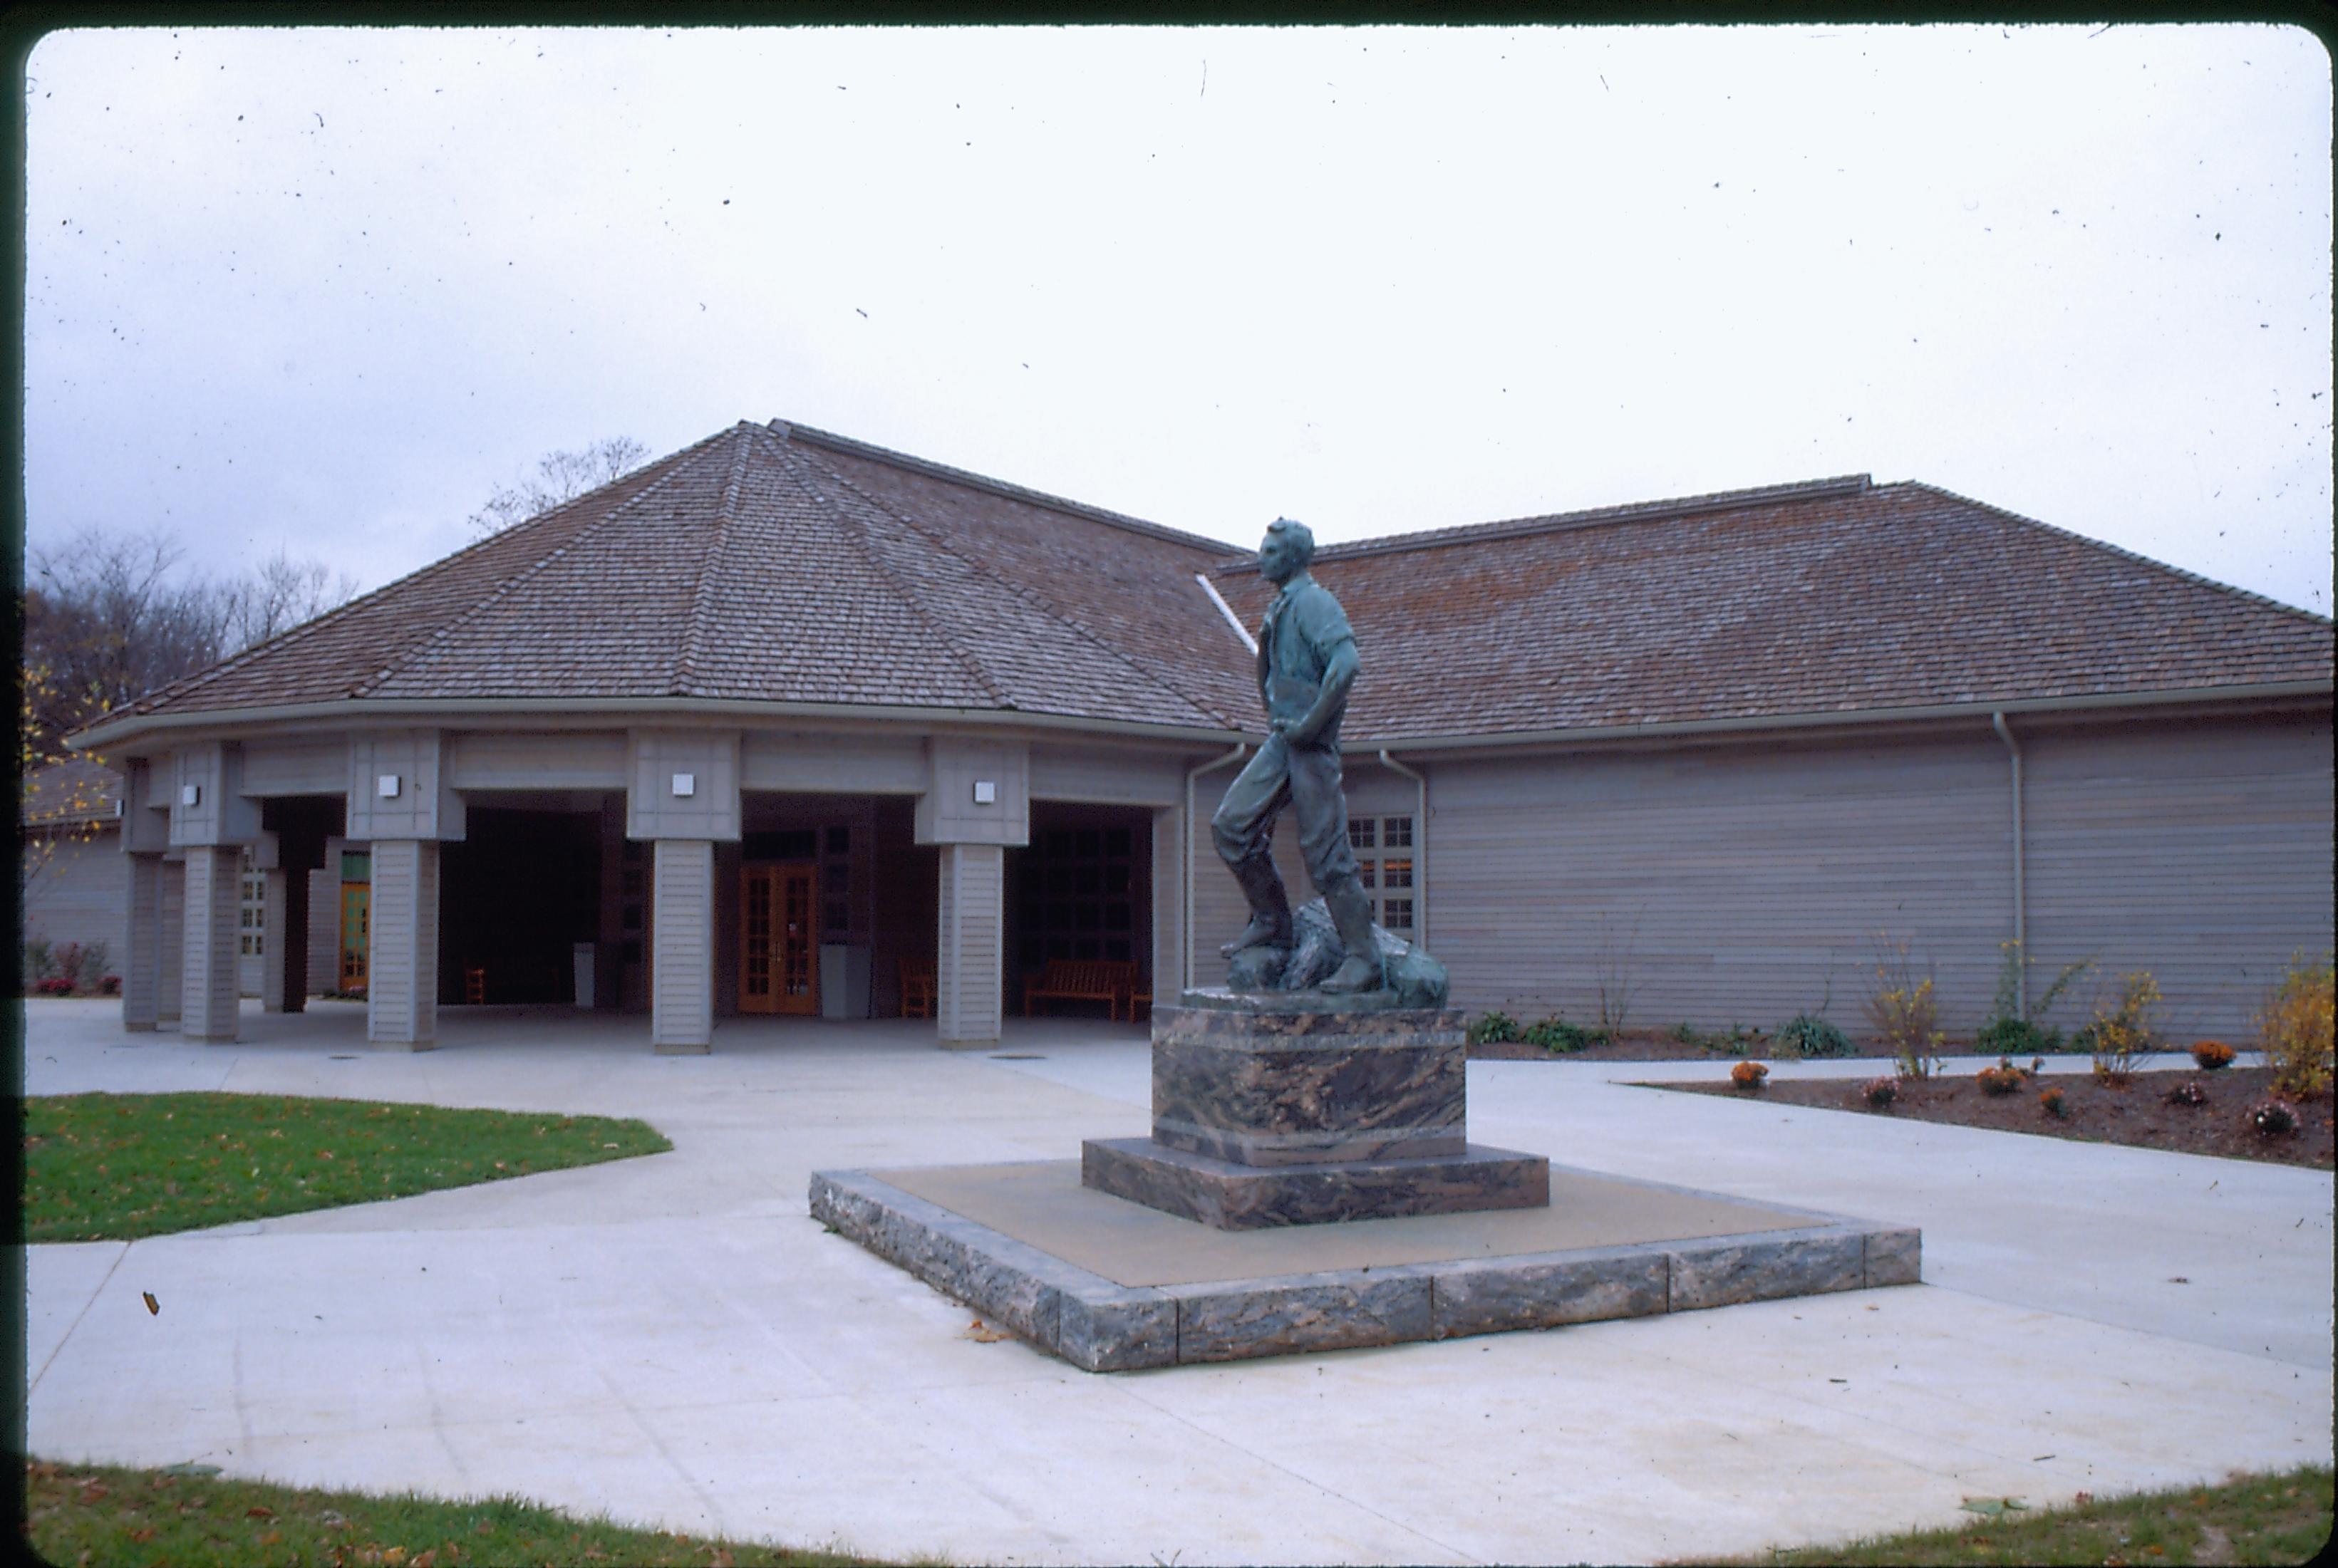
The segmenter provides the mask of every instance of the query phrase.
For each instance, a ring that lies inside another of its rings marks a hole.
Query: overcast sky
[[[2327,614],[2332,583],[2331,61],[2310,34],[2261,26],[2021,27],[1429,30],[112,31],[51,34],[27,62],[26,518],[36,544],[85,524],[173,527],[220,568],[290,547],[378,585],[470,541],[466,516],[546,451],[625,433],[662,455],[742,419],[788,418],[1248,545],[1281,513],[1334,540],[1850,473],[1927,481]]]

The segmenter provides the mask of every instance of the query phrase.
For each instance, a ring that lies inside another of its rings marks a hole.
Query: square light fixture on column
[[[401,777],[394,773],[387,773],[378,776],[378,795],[383,799],[395,799],[400,794]]]
[[[694,796],[695,787],[694,774],[687,772],[677,772],[672,775],[672,792],[675,798],[691,798]]]
[[[201,785],[190,783],[182,786],[181,794],[181,802],[183,807],[192,808],[201,804]]]
[[[977,779],[973,782],[973,801],[978,805],[995,805],[997,799],[997,784],[994,780]]]

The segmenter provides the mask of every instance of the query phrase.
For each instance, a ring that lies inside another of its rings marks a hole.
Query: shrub
[[[74,988],[71,981],[59,975],[51,975],[44,977],[34,983],[32,988],[33,995],[44,996],[72,996]]]
[[[27,938],[23,945],[23,978],[27,985],[47,977],[54,968],[52,944],[46,938]]]
[[[1672,1038],[1684,1044],[1712,1053],[1743,1056],[1750,1044],[1758,1043],[1763,1036],[1758,1029],[1733,1024],[1725,1033],[1706,1034],[1698,1031],[1684,1021],[1673,1033]]]
[[[1468,1040],[1472,1044],[1517,1042],[1519,1038],[1518,1024],[1508,1014],[1498,1011],[1489,1011],[1473,1021],[1468,1031]]]
[[[1976,1033],[1976,1048],[2009,1056],[2019,1052],[2041,1053],[2059,1052],[2066,1044],[2060,1030],[2044,1024],[2044,1019],[2068,985],[2092,966],[2093,959],[2080,959],[2064,966],[2046,990],[2024,1010],[2021,1002],[2021,980],[2029,961],[2021,943],[2007,942],[2000,945],[2001,959],[1992,1014]]]
[[[2058,1053],[2066,1047],[2065,1038],[2058,1028],[2042,1028],[2020,1018],[1992,1018],[1976,1033],[1976,1050],[2010,1055],[2018,1052],[2042,1053]]]
[[[1806,1013],[1799,1014],[1780,1027],[1773,1037],[1772,1048],[1773,1055],[1796,1058],[1846,1057],[1855,1054],[1854,1046],[1840,1028],[1825,1019]]]
[[[1754,1061],[1741,1061],[1732,1068],[1730,1075],[1731,1083],[1741,1091],[1756,1092],[1763,1089],[1769,1069],[1764,1063]]]
[[[2158,1039],[2150,1016],[2161,998],[2156,982],[2148,971],[2136,971],[2122,976],[2116,1004],[2097,999],[2094,1017],[2088,1028],[2094,1073],[2098,1080],[2115,1086],[2124,1086],[2133,1075],[2138,1057],[2153,1050]]]
[[[2067,1100],[2063,1090],[2058,1087],[2049,1087],[2040,1093],[2039,1101],[2041,1111],[2046,1114],[2056,1119],[2066,1119],[2069,1112]]]
[[[1606,1043],[1614,1037],[1607,1028],[1585,1029],[1567,1023],[1561,1018],[1553,1016],[1539,1021],[1525,1029],[1518,1036],[1527,1043],[1557,1053],[1569,1053],[1581,1050],[1588,1045]]]
[[[2264,1004],[2259,1018],[2260,1044],[2273,1071],[2275,1093],[2297,1099],[2313,1096],[2331,1090],[2333,1075],[2333,965],[2331,955],[2310,964],[2300,952]]]
[[[1914,981],[1907,944],[1903,941],[1888,946],[1879,956],[1874,967],[1874,983],[1865,1006],[1875,1034],[1893,1054],[1900,1077],[1921,1080],[1930,1078],[1939,1066],[1939,1054],[1946,1037],[1937,1026],[1938,1010],[1932,978]]]
[[[2198,1107],[2206,1103],[2208,1097],[2204,1086],[2197,1078],[2187,1078],[2170,1087],[2164,1097],[2168,1103]]]
[[[2258,1133],[2266,1137],[2286,1136],[2295,1133],[2299,1124],[2295,1110],[2284,1101],[2277,1097],[2265,1101],[2252,1108],[2248,1114],[2250,1122]]]
[[[1997,1065],[1981,1069],[1977,1075],[1977,1080],[1985,1093],[1991,1096],[1999,1096],[2015,1092],[2022,1086],[2028,1075],[2012,1065],[2009,1058],[2001,1057]]]
[[[2215,1072],[2230,1067],[2236,1054],[2232,1047],[2217,1041],[2203,1041],[2194,1046],[2191,1053],[2196,1065],[2204,1071]]]
[[[98,983],[98,991],[101,995],[114,996],[120,994],[122,980],[120,975],[109,974],[102,977]]]
[[[1871,1080],[1862,1086],[1862,1094],[1868,1104],[1879,1110],[1888,1109],[1897,1099],[1899,1091],[1896,1078],[1887,1075]]]
[[[64,991],[61,994],[69,995],[79,988],[82,973],[87,959],[86,951],[81,943],[67,942],[55,946],[53,955],[56,976],[64,982]]]

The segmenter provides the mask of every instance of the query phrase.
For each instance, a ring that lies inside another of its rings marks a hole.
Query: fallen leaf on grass
[[[963,1337],[983,1343],[995,1343],[1014,1338],[1009,1332],[988,1326],[977,1318],[971,1321]]]
[[[268,1519],[275,1517],[275,1511],[263,1505],[254,1505],[247,1508],[244,1516],[249,1519]]]
[[[134,1544],[142,1544],[153,1538],[157,1532],[157,1527],[149,1525],[131,1533],[129,1539]]]
[[[1989,1517],[1999,1516],[2009,1511],[2028,1511],[2028,1505],[2018,1499],[2010,1497],[1994,1498],[1966,1497],[1960,1504],[1961,1510]]]

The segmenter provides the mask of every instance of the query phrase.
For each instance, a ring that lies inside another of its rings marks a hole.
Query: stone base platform
[[[1043,1348],[1090,1371],[1110,1371],[1355,1348],[1717,1307],[1759,1299],[1919,1282],[1918,1231],[1553,1165],[1548,1208],[1414,1216],[1241,1231],[1212,1229],[1082,1185],[1080,1161],[816,1172],[810,1187],[813,1217]]]
[[[1083,1142],[1082,1180],[1092,1189],[1219,1229],[1238,1230],[1402,1216],[1544,1207],[1549,1200],[1548,1161],[1540,1156],[1470,1144],[1449,1154],[1263,1167],[1165,1146],[1156,1139],[1088,1140]]]

